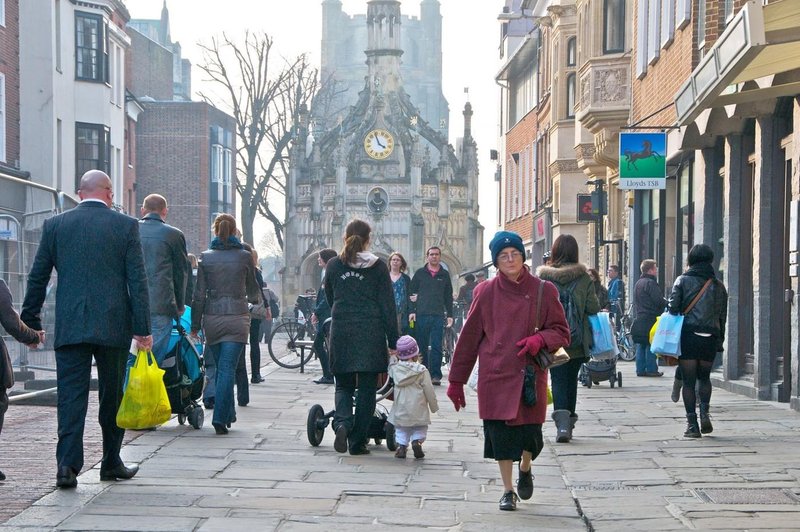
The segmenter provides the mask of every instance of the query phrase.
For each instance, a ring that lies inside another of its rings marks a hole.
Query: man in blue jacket
[[[39,246],[29,277],[21,317],[24,323],[35,330],[42,330],[41,313],[53,269],[57,269],[58,281],[56,296],[54,345],[57,369],[57,406],[58,432],[56,485],[60,488],[76,488],[78,475],[84,464],[83,435],[87,410],[93,357],[97,366],[100,423],[103,436],[103,454],[100,471],[100,481],[133,478],[139,466],[126,467],[119,455],[125,431],[116,425],[116,415],[122,399],[126,362],[132,338],[136,349],[150,349],[152,345],[147,281],[137,220],[111,209],[113,199],[112,182],[106,174],[98,170],[90,170],[82,176],[78,193],[82,201],[75,208],[45,220]]]
[[[411,281],[410,287],[409,322],[415,322],[413,334],[418,344],[423,364],[429,369],[433,385],[441,385],[442,345],[446,314],[446,326],[451,327],[453,323],[453,290],[449,272],[441,266],[441,248],[434,246],[426,251],[427,261],[426,265],[416,271]]]
[[[331,315],[331,308],[326,298],[324,290],[324,284],[321,284],[317,294],[314,312],[311,316],[312,323],[316,325],[316,334],[313,347],[322,369],[323,377],[312,381],[317,384],[334,384],[334,378],[330,369],[329,358],[329,353],[327,352],[325,339],[326,334],[329,330],[329,326],[325,327],[324,323]],[[337,251],[327,248],[320,251],[318,257],[318,265],[323,268],[323,277],[328,261],[337,255]]]

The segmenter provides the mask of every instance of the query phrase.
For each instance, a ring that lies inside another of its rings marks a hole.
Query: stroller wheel
[[[381,438],[374,438],[374,441],[375,445],[381,445],[383,441]]]
[[[178,414],[178,421],[179,425],[184,425],[186,421],[186,415],[182,414]]]
[[[615,383],[616,377],[612,375],[613,376],[609,379],[610,385],[610,387],[613,389],[615,387]]]
[[[591,389],[593,384],[591,380],[589,379],[587,379],[585,384],[587,388]]]
[[[387,422],[385,423],[386,443],[387,449],[391,451],[397,451],[397,446],[395,436],[395,428],[391,423]]]
[[[617,374],[617,383],[618,387],[622,387],[622,374],[623,373],[619,372]]]
[[[307,436],[310,444],[315,447],[320,445],[323,438],[325,429],[328,424],[324,409],[319,404],[314,404],[309,411],[307,421]]]
[[[195,407],[189,412],[188,417],[189,422],[192,427],[198,430],[202,428],[204,421],[204,412],[203,408],[199,407]]]

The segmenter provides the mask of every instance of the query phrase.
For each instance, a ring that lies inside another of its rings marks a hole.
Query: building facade
[[[4,166],[9,169],[19,169],[20,165],[19,155],[20,149],[20,118],[19,39],[19,0],[0,0],[0,167]]]
[[[797,294],[800,289],[800,152],[797,125],[800,121],[800,14],[796,0],[718,0],[576,0],[572,2],[533,1],[507,2],[500,21],[528,19],[534,22],[529,35],[551,51],[550,68],[544,71],[547,60],[525,61],[530,71],[550,85],[538,99],[538,136],[550,131],[549,169],[552,182],[553,218],[549,226],[554,236],[568,206],[563,196],[602,190],[608,195],[584,233],[585,249],[594,251],[581,259],[603,272],[610,263],[621,263],[629,293],[638,277],[638,264],[649,257],[659,263],[659,283],[666,292],[684,269],[690,247],[701,242],[713,247],[716,267],[729,292],[726,341],[712,380],[719,386],[759,399],[786,402],[800,410],[800,314]],[[666,185],[661,189],[624,190],[620,178],[620,131],[666,132]],[[571,178],[571,190],[557,177],[561,147],[585,176]],[[568,126],[574,129],[573,151],[552,136]],[[531,217],[544,216],[537,201]],[[513,180],[514,172],[504,169],[503,179]],[[505,140],[513,139],[514,128],[507,128]],[[533,171],[533,189],[541,175]],[[507,227],[515,227],[506,215]]]
[[[367,15],[349,15],[343,11],[341,0],[323,0],[322,6],[321,80],[331,84],[332,101],[325,101],[325,109],[315,109],[314,125],[320,132],[334,127],[347,117],[349,107],[357,102],[367,74],[364,53],[369,45]],[[442,92],[442,19],[439,0],[421,0],[419,17],[403,15],[396,23],[403,27],[398,48],[403,50],[402,63],[404,89],[417,108],[421,117],[435,130],[447,138],[449,134],[449,105]]]
[[[166,197],[169,207],[169,223],[184,231],[189,252],[196,254],[206,249],[212,237],[210,227],[218,213],[236,214],[235,187],[235,143],[233,118],[205,102],[192,102],[189,97],[191,87],[190,62],[181,57],[180,44],[171,40],[170,19],[165,0],[160,19],[134,19],[126,26],[131,42],[131,57],[129,62],[131,102],[141,107],[131,139],[136,172],[136,204],[140,206],[147,195],[157,193]]]
[[[140,116],[137,131],[137,197],[139,206],[148,194],[157,193],[166,197],[169,205],[169,223],[184,231],[188,252],[196,254],[207,249],[212,237],[210,228],[217,213],[229,213],[235,216],[234,155],[236,150],[233,118],[204,102],[166,101],[159,102],[143,100],[141,104],[144,110]]]
[[[130,17],[123,3],[118,0],[96,0],[75,3],[65,0],[29,0],[19,3],[21,112],[20,121],[20,165],[30,172],[32,181],[72,193],[76,190],[81,174],[90,169],[101,169],[111,177],[115,192],[119,195],[123,189],[125,134],[126,125],[125,58],[131,43],[123,28]]]
[[[360,78],[367,79],[352,110],[337,127],[315,138],[310,135],[308,114],[301,117],[298,137],[291,150],[290,171],[286,189],[287,213],[283,283],[284,301],[293,301],[296,295],[319,284],[318,250],[325,247],[340,248],[346,224],[353,218],[367,219],[373,228],[372,251],[385,259],[393,250],[402,253],[412,268],[424,264],[426,248],[435,245],[441,247],[443,261],[453,277],[463,271],[481,265],[483,229],[478,220],[478,173],[476,145],[471,135],[472,108],[468,102],[464,109],[465,128],[459,148],[460,158],[439,129],[427,122],[405,89],[401,66],[403,55],[401,29],[406,19],[400,15],[400,2],[393,0],[372,0],[367,3],[367,16],[363,19],[368,37],[366,51],[367,66]]]

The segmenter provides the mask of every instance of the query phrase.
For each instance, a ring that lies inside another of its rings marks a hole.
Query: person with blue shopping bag
[[[666,303],[663,293],[657,282],[658,268],[656,261],[652,259],[644,259],[640,266],[641,275],[634,288],[633,303],[636,317],[631,328],[632,337],[637,346],[636,355],[636,374],[640,377],[660,377],[664,374],[658,371],[656,356],[651,349],[649,337],[649,332],[658,317],[664,310]]]
[[[671,315],[683,315],[683,324],[681,329],[679,366],[683,377],[682,395],[687,417],[687,426],[684,437],[698,438],[713,431],[709,413],[712,388],[710,380],[712,365],[717,352],[722,351],[726,324],[728,295],[723,283],[716,278],[712,264],[714,256],[711,248],[705,244],[699,244],[692,247],[688,255],[688,270],[675,280],[668,302],[668,310]],[[696,412],[697,393],[695,384],[699,382],[700,424]]]

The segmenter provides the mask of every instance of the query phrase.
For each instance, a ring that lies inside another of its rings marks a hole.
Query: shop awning
[[[721,36],[676,94],[675,101],[678,125],[682,126],[691,123],[704,109],[800,93],[800,79],[777,84],[773,76],[800,68],[800,0],[778,0],[762,6],[762,0],[749,0],[731,21]]]

